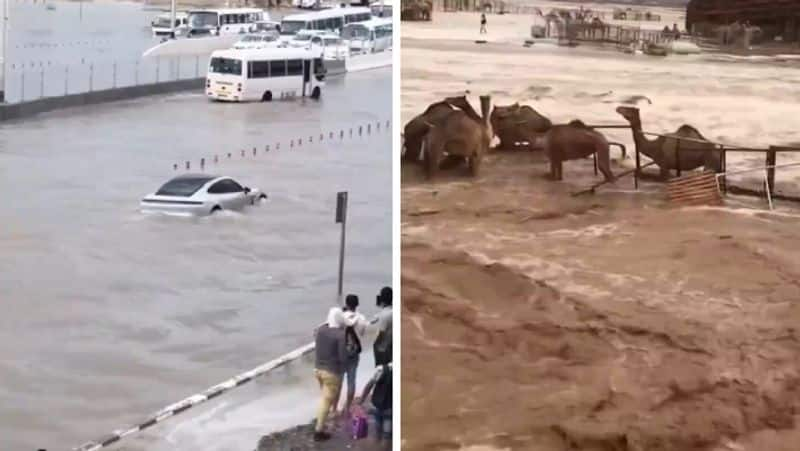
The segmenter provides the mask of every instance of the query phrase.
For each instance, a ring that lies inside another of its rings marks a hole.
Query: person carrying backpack
[[[331,439],[331,434],[325,430],[326,423],[331,407],[335,408],[338,404],[338,399],[341,387],[342,375],[347,360],[345,331],[341,310],[337,307],[330,310],[326,324],[316,329],[315,344],[315,375],[318,381],[322,394],[317,414],[313,437],[316,442],[325,441]]]
[[[344,412],[349,413],[356,391],[356,382],[357,370],[362,350],[361,340],[364,336],[366,330],[367,324],[366,318],[356,311],[359,304],[359,299],[357,295],[349,294],[346,297],[343,313],[345,327],[345,344],[347,352],[347,357],[344,368],[347,381],[347,394]]]
[[[361,396],[358,400],[358,404],[362,405],[371,394],[372,414],[373,412],[376,422],[376,429],[378,441],[385,440],[391,443],[392,437],[392,364],[388,363],[377,367],[374,375],[365,387]]]

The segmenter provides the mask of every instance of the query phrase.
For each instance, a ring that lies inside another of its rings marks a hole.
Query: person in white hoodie
[[[350,412],[350,408],[355,397],[357,370],[359,363],[362,350],[362,343],[368,324],[366,318],[361,314],[356,311],[359,304],[359,299],[357,295],[349,294],[346,297],[342,315],[345,328],[345,336],[347,352],[348,356],[345,365],[345,374],[347,381],[347,390],[346,403],[343,411],[345,414]]]

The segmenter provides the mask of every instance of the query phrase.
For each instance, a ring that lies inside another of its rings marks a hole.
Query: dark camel
[[[493,130],[500,140],[499,149],[512,149],[519,143],[527,142],[530,148],[535,148],[538,139],[552,126],[551,121],[527,105],[520,106],[518,102],[508,106],[497,106],[493,108],[490,120]]]
[[[665,180],[669,178],[670,171],[678,169],[680,161],[680,171],[692,170],[703,166],[705,170],[712,170],[717,173],[721,171],[721,166],[722,153],[697,130],[692,126],[684,124],[675,132],[650,140],[644,135],[638,108],[621,106],[615,110],[630,123],[635,144],[638,151],[652,159],[659,166],[661,178]],[[680,151],[678,155],[678,137],[683,138],[688,138],[692,140],[680,140]]]
[[[585,158],[596,153],[598,167],[607,182],[612,182],[616,179],[610,169],[610,154],[609,143],[603,135],[595,130],[588,127],[582,122],[577,119],[565,125],[555,125],[546,133],[543,141],[545,153],[550,161],[551,170],[549,175],[555,180],[563,180],[563,161]]]
[[[404,160],[415,162],[420,159],[420,155],[423,139],[430,129],[430,124],[438,124],[455,109],[445,100],[431,104],[422,114],[415,117],[404,126],[404,145],[405,149]]]
[[[460,157],[466,159],[469,163],[470,170],[473,176],[479,175],[482,157],[488,151],[491,134],[491,129],[488,119],[490,102],[488,97],[481,97],[482,117],[476,113],[464,96],[446,98],[447,103],[459,108],[453,111],[439,124],[429,124],[430,128],[424,140],[424,144],[428,178],[432,179],[436,176],[445,153],[450,157],[456,158]]]

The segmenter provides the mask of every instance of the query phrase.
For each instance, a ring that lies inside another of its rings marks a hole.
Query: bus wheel
[[[272,95],[271,91],[266,91],[262,96],[262,101],[264,102],[268,102],[272,100]]]
[[[318,87],[314,87],[311,94],[311,98],[314,99],[319,99],[321,95],[321,91],[320,87],[316,86]]]

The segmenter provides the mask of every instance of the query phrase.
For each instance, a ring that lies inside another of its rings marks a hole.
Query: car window
[[[156,195],[190,197],[206,183],[211,179],[208,177],[199,176],[201,177],[180,177],[172,180],[163,185],[156,193]]]
[[[218,194],[235,193],[244,191],[243,187],[236,182],[230,179],[225,179],[215,183],[208,189],[208,193],[213,194]]]

